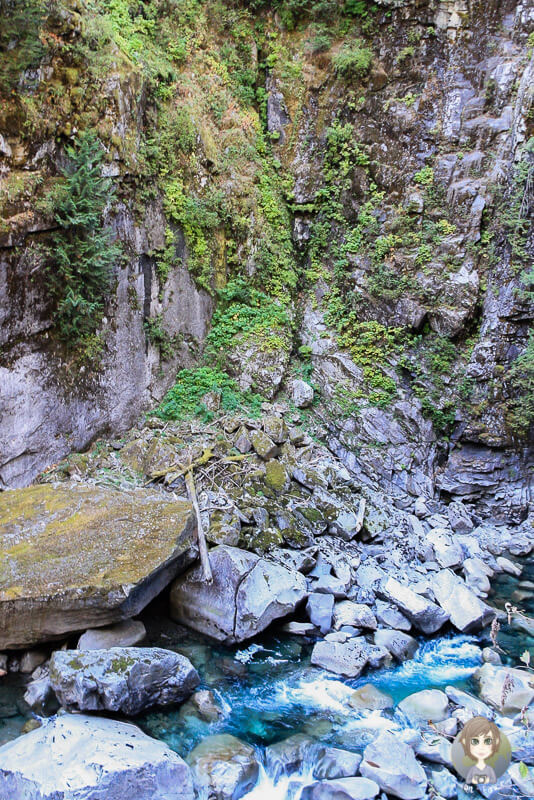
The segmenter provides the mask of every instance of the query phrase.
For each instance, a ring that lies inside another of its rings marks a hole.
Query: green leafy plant
[[[121,247],[115,243],[111,229],[103,224],[104,207],[113,199],[114,194],[110,179],[102,177],[103,150],[94,133],[88,132],[79,136],[75,145],[66,149],[70,161],[63,172],[63,178],[45,200],[45,204],[52,213],[57,228],[52,237],[52,246],[47,248],[46,273],[47,288],[54,302],[52,317],[60,338],[70,346],[76,346],[80,340],[94,333],[101,322],[106,296],[110,289],[113,267],[121,257]]]
[[[346,43],[333,58],[333,63],[335,71],[346,79],[351,80],[362,78],[368,73],[372,63],[373,57],[373,51],[363,43],[363,41],[358,39],[350,43]]]
[[[178,373],[176,383],[166,395],[154,414],[159,417],[166,420],[177,420],[201,414],[205,417],[207,410],[201,399],[208,393],[213,392],[220,394],[221,402],[221,408],[225,411],[242,411],[257,416],[261,411],[262,396],[248,392],[242,392],[235,381],[225,373],[215,368],[205,366],[192,369],[184,369]]]
[[[523,437],[527,435],[534,420],[534,331],[531,331],[525,351],[516,359],[508,373],[509,384],[513,393],[508,418],[509,425],[513,432],[519,436]]]

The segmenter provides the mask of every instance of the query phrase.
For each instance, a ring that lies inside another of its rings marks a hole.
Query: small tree
[[[120,256],[122,248],[114,242],[111,229],[103,225],[102,215],[107,202],[113,199],[114,193],[109,179],[102,176],[103,150],[95,134],[90,132],[81,135],[75,145],[66,149],[71,162],[63,172],[64,180],[56,187],[48,198],[58,229],[53,235],[53,244],[48,250],[47,278],[49,290],[55,302],[53,317],[60,338],[72,346],[94,333],[102,318],[105,300],[110,288],[113,265]]]

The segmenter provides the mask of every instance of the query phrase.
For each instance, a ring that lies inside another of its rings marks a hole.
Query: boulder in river
[[[371,800],[378,795],[380,789],[375,781],[361,777],[349,777],[332,780],[319,781],[304,787],[300,796],[300,800]]]
[[[410,746],[388,731],[384,731],[370,744],[366,747],[360,769],[361,774],[375,781],[383,791],[402,800],[414,800],[425,796],[427,784],[427,779],[423,769],[416,759],[413,751]]]
[[[448,620],[449,614],[437,605],[421,595],[416,593],[409,587],[402,584],[394,578],[390,577],[381,582],[380,591],[384,597],[395,604],[400,610],[418,629],[427,634],[434,633]]]
[[[400,662],[413,658],[419,646],[417,640],[408,634],[395,630],[390,630],[380,629],[375,632],[374,637],[375,644],[379,646],[384,647]]]
[[[216,734],[205,738],[189,753],[187,760],[192,770],[195,784],[201,797],[205,797],[209,800],[237,800],[252,789],[257,781],[259,773],[259,764],[253,747],[228,734]]]
[[[81,710],[119,712],[126,715],[135,715],[152,706],[163,706],[181,702],[188,698],[200,682],[198,674],[188,659],[183,655],[160,648],[111,648],[107,650],[77,650],[55,651],[50,661],[50,683],[61,705]]]
[[[15,649],[62,637],[68,633],[111,624],[135,616],[180,572],[194,560],[197,554],[194,516],[189,502],[165,499],[160,493],[139,489],[132,493],[85,485],[65,486],[37,485],[0,493],[0,560],[3,564],[0,580],[0,649]]]
[[[136,645],[144,639],[146,635],[146,630],[144,625],[141,621],[135,620],[127,620],[111,626],[100,628],[87,630],[80,638],[78,642],[78,649],[83,650],[107,649],[113,647],[128,647]]]
[[[174,582],[171,592],[171,616],[177,621],[226,644],[245,641],[263,630],[276,619],[284,617],[293,612],[298,604],[307,597],[306,579],[302,574],[248,552],[230,546],[222,545],[211,550],[209,555],[213,576],[213,583],[208,583],[204,580],[200,566],[193,567]]]
[[[450,716],[449,709],[449,700],[446,694],[440,690],[436,689],[427,689],[409,695],[400,702],[398,707],[407,717],[411,724],[419,725],[429,722],[439,722]]]
[[[265,764],[269,774],[277,781],[281,775],[292,773],[300,769],[308,757],[312,752],[315,745],[315,741],[304,734],[299,733],[268,746],[265,751]]]
[[[328,746],[321,746],[316,750],[313,771],[313,775],[316,780],[331,780],[348,777],[356,776],[362,759],[361,755],[344,749]]]
[[[363,709],[382,710],[388,708],[393,708],[394,704],[393,699],[390,695],[386,694],[380,690],[371,683],[367,683],[355,690],[349,698],[348,702],[352,707],[360,710]]]
[[[146,735],[137,726],[109,719],[79,715],[63,714],[51,719],[38,728],[0,747],[0,800],[13,800],[24,797],[30,800],[57,800],[63,798],[70,800],[124,800],[129,797],[138,800],[194,800],[194,790],[190,768],[178,755],[162,743]]]
[[[356,637],[344,642],[322,641],[316,643],[312,651],[311,662],[314,665],[347,677],[354,678],[358,677],[369,662],[374,659],[375,653],[378,649],[367,643],[363,637]]]
[[[334,629],[338,630],[346,625],[374,630],[377,628],[377,622],[375,617],[369,606],[361,603],[356,603],[350,600],[346,600],[335,604],[333,613]]]
[[[470,633],[484,628],[491,620],[495,616],[495,612],[470,590],[461,578],[450,570],[446,569],[441,571],[434,576],[432,583],[432,588],[437,601],[450,617],[451,623],[461,632]]]
[[[502,712],[518,711],[527,706],[534,700],[534,676],[530,673],[519,669],[508,667],[499,667],[486,662],[477,670],[473,676],[479,687],[480,699]]]

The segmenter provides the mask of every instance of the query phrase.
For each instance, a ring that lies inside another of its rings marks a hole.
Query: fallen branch
[[[194,463],[192,461],[184,475],[188,496],[194,508],[197,520],[197,535],[199,548],[199,552],[202,568],[204,580],[209,583],[213,582],[213,577],[209,560],[208,550],[202,522],[200,509],[198,503],[195,484],[193,475]]]

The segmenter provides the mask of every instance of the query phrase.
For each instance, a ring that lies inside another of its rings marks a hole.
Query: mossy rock
[[[0,649],[24,648],[48,640],[60,638],[70,632],[111,624],[134,616],[196,557],[196,538],[194,517],[190,504],[184,501],[171,501],[152,491],[123,492],[95,486],[41,485],[0,493]]]
[[[283,465],[279,461],[272,459],[266,463],[265,476],[265,482],[268,488],[280,493],[287,491],[289,489],[290,483],[289,477]]]

